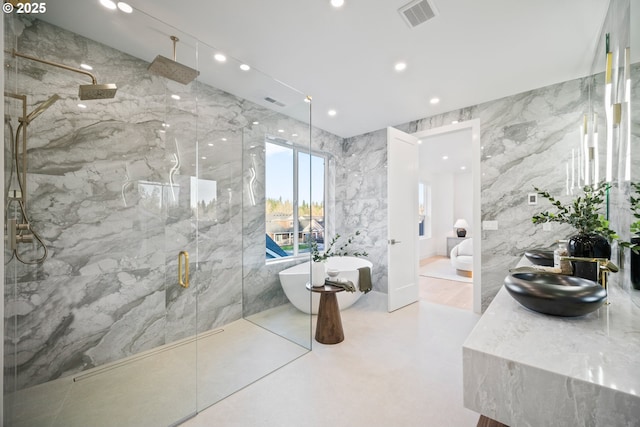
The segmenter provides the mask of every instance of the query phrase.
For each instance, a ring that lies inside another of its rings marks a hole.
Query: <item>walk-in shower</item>
[[[154,40],[158,33],[180,37],[179,61],[198,65],[201,75],[220,66],[213,56],[218,50],[144,13],[112,15],[97,2],[70,0],[66,6],[89,9],[103,18],[105,28],[85,31],[69,27],[82,22],[48,22],[53,13],[28,22],[16,14],[4,15],[5,59],[4,88],[4,110],[13,119],[5,121],[5,202],[10,203],[8,217],[15,220],[15,233],[20,256],[34,262],[44,254],[36,238],[25,243],[34,228],[49,248],[46,261],[29,265],[19,261],[7,242],[4,263],[4,425],[65,427],[164,426],[175,425],[308,352],[311,346],[311,317],[290,306],[278,282],[278,272],[293,261],[265,264],[265,137],[284,129],[297,135],[295,142],[310,152],[311,130],[309,124],[293,117],[309,117],[310,106],[302,94],[255,71],[241,74],[247,85],[291,102],[275,111],[242,97],[196,79],[184,85],[173,80],[173,71],[164,71],[161,78],[148,72],[150,48],[135,52],[137,41]],[[83,62],[96,66],[98,81],[118,81],[116,101],[79,102],[78,97],[113,97],[115,88],[104,93],[77,88],[79,83],[96,83],[92,77],[57,65]],[[113,35],[126,27],[131,43],[118,44]],[[239,61],[229,58],[226,66],[239,70]],[[16,151],[19,159],[20,186],[16,177]],[[185,284],[187,264],[190,275],[188,288]],[[29,218],[23,220],[21,201]]]

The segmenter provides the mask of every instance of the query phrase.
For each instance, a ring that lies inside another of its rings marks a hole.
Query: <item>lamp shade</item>
[[[469,228],[469,225],[465,219],[459,219],[455,222],[454,227],[455,228]]]

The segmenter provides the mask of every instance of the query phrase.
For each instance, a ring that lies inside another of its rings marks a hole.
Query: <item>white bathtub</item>
[[[289,301],[297,308],[305,313],[309,313],[309,299],[311,293],[311,310],[312,314],[317,314],[319,304],[320,294],[307,290],[306,285],[310,280],[310,261],[282,270],[279,275],[281,285]],[[337,295],[338,304],[341,310],[348,308],[358,300],[363,294],[359,289],[358,283],[359,277],[358,268],[365,267],[372,269],[373,264],[367,260],[360,257],[331,257],[326,261],[326,265],[327,270],[334,269],[339,271],[337,278],[344,278],[352,282],[356,288],[356,292],[338,292]]]

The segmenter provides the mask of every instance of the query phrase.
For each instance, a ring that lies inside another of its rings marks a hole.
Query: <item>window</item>
[[[310,252],[311,241],[315,239],[318,243],[319,249],[323,250],[325,221],[324,215],[325,171],[326,166],[325,157],[291,146],[266,141],[265,178],[266,201],[265,205],[266,231],[266,258],[271,259],[295,256]]]
[[[418,233],[420,238],[431,238],[431,186],[423,182],[419,182],[418,189],[418,204],[419,212]]]

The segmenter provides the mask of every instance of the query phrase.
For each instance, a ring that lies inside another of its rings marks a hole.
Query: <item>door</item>
[[[388,191],[388,308],[390,312],[417,301],[418,297],[418,197],[418,139],[410,135],[393,128],[388,127],[387,134],[388,168],[387,174]]]

